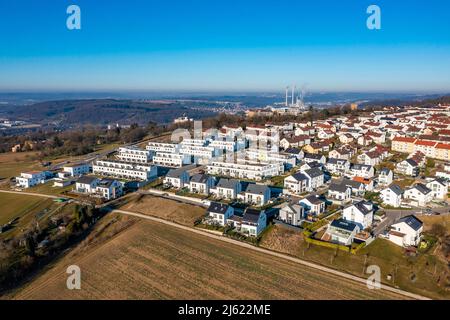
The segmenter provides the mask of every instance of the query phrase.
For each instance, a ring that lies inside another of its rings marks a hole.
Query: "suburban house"
[[[413,246],[417,247],[420,243],[423,229],[423,223],[418,218],[413,215],[409,215],[400,219],[395,223],[391,225],[391,229],[388,234],[388,240],[400,246],[406,247]]]
[[[342,181],[343,184],[350,187],[353,195],[358,196],[364,196],[366,189],[366,188],[365,184],[361,182],[348,179],[345,179],[345,177]]]
[[[245,193],[245,202],[249,204],[260,206],[267,204],[270,199],[271,194],[271,190],[270,189],[267,185],[253,184],[249,184],[246,189],[244,195]]]
[[[289,203],[284,203],[279,207],[279,212],[278,219],[288,224],[296,226],[300,226],[304,216],[304,209],[301,205],[297,204]]]
[[[374,166],[380,163],[381,162],[380,155],[378,152],[374,151],[370,151],[370,152],[363,153],[357,157],[357,159],[358,163],[367,165]]]
[[[227,220],[234,214],[234,209],[233,207],[229,205],[216,202],[212,202],[207,210],[207,215],[210,220],[208,221],[214,224],[217,224],[221,226],[225,226],[227,224]]]
[[[322,238],[322,240],[347,246],[352,244],[353,240],[356,235],[360,231],[360,227],[356,224],[352,222],[341,219],[337,219],[332,221],[328,226],[327,230]]]
[[[374,184],[373,179],[369,178],[365,178],[357,176],[354,176],[352,180],[363,184],[364,186],[364,190],[367,191],[373,191],[374,187]]]
[[[374,176],[375,172],[374,167],[370,165],[358,164],[353,164],[350,169],[349,175],[353,177],[356,176],[357,176],[365,178],[371,178]]]
[[[431,181],[427,182],[426,185],[432,191],[434,200],[435,199],[442,200],[444,200],[447,198],[448,188],[448,183],[445,179],[441,178],[436,178]]]
[[[210,189],[215,185],[215,179],[212,177],[208,175],[204,174],[194,174],[190,179],[188,186],[190,192],[193,193],[198,193],[207,195],[210,193]]]
[[[334,202],[336,202],[340,204],[345,203],[351,200],[352,188],[342,183],[339,184],[335,183],[331,183],[331,184],[328,190],[328,198],[332,200]]]
[[[319,215],[325,212],[325,202],[317,197],[316,195],[311,195],[299,201],[299,204],[304,208],[305,214],[318,215]]]
[[[46,179],[46,173],[42,171],[32,171],[28,172],[22,172],[20,176],[15,178],[18,186],[24,188],[28,188],[41,184],[45,183]]]
[[[343,175],[349,171],[350,169],[350,163],[348,160],[344,159],[329,158],[325,166],[328,171],[332,174],[337,175]]]
[[[285,149],[284,153],[289,154],[295,156],[297,160],[299,160],[303,159],[304,155],[304,153],[301,149],[297,148],[289,148]]]
[[[430,202],[431,202],[433,198],[433,194],[432,190],[428,188],[428,187],[421,183],[419,183],[405,190],[404,195],[404,199],[407,199],[412,205],[419,206],[425,206]]]
[[[119,181],[112,179],[105,178],[98,181],[97,185],[95,189],[95,194],[107,200],[115,199],[118,198],[123,195],[123,185]]]
[[[289,192],[297,194],[301,194],[307,192],[308,190],[309,182],[309,178],[304,174],[300,172],[298,172],[294,174],[289,176],[284,179],[284,188],[288,190]]]
[[[220,198],[231,199],[236,199],[238,195],[242,190],[242,187],[240,181],[235,179],[231,179],[221,178],[215,187],[215,188],[211,189],[210,191],[218,197]]]
[[[94,193],[100,179],[95,177],[89,176],[81,176],[76,182],[75,187],[75,191],[81,193],[89,194]]]
[[[302,147],[302,146],[310,144],[311,140],[309,136],[303,135],[298,135],[300,136],[287,137],[283,138],[280,142],[280,146],[284,149],[292,148],[297,147]]]
[[[352,204],[348,206],[343,209],[343,219],[349,221],[353,222],[359,226],[363,230],[371,226],[373,221],[373,203],[363,200]]]
[[[383,168],[382,170],[381,168],[378,178],[378,184],[381,185],[385,186],[390,185],[393,181],[394,176],[392,170],[391,170],[388,168]]]
[[[396,172],[400,173],[401,174],[414,177],[418,176],[419,172],[419,165],[414,160],[410,159],[406,159],[396,165]]]
[[[394,207],[401,207],[402,197],[404,191],[397,185],[396,184],[392,184],[392,185],[380,191],[380,198],[381,198],[384,204]]]
[[[308,191],[312,191],[317,189],[323,185],[324,185],[324,175],[323,171],[317,168],[307,169],[301,172],[309,179],[308,187]]]
[[[92,164],[88,163],[79,163],[81,164],[77,164],[66,166],[63,167],[63,172],[73,177],[79,176],[93,172],[92,171]]]
[[[316,162],[320,163],[324,165],[326,162],[326,157],[323,155],[319,154],[305,153],[304,157],[304,161],[309,163],[310,162]]]
[[[328,156],[331,158],[341,159],[350,160],[354,153],[353,149],[349,148],[338,148],[340,149],[335,149],[330,151]]]
[[[171,169],[167,174],[163,181],[164,184],[171,187],[179,189],[183,188],[187,184],[189,183],[189,176],[188,172],[184,169]]]
[[[235,215],[231,216],[228,220],[232,226],[236,229],[236,231],[242,234],[256,237],[266,228],[267,224],[267,216],[264,210],[262,211],[250,208],[247,208],[244,212],[242,216]]]

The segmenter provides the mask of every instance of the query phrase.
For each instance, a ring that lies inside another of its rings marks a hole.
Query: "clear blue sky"
[[[238,90],[280,90],[289,83],[306,84],[309,90],[322,91],[450,91],[450,0],[310,0],[306,1],[298,0],[113,0],[0,0],[0,90]],[[382,29],[377,32],[366,29],[366,8],[371,4],[380,5],[382,12]],[[71,4],[80,5],[82,14],[82,30],[71,31],[66,28],[66,8]]]

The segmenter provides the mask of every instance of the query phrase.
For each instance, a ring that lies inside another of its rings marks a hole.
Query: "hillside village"
[[[200,204],[206,208],[205,216],[197,226],[217,230],[246,239],[256,239],[272,223],[303,230],[305,238],[317,244],[332,245],[350,250],[368,245],[377,237],[382,237],[399,246],[412,250],[426,244],[422,240],[423,224],[416,214],[439,214],[448,211],[448,186],[450,179],[450,106],[439,105],[432,108],[411,107],[407,108],[390,107],[367,115],[335,116],[325,120],[314,120],[277,125],[268,123],[263,126],[252,124],[250,117],[246,127],[228,125],[218,129],[205,129],[193,136],[174,143],[152,141],[143,146],[122,146],[114,153],[92,162],[68,164],[57,170],[24,172],[14,180],[12,189],[22,190],[51,182],[55,187],[70,188],[68,196],[93,198],[102,201],[114,200],[129,192],[146,192]]]

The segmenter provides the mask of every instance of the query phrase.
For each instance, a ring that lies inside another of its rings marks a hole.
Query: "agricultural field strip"
[[[312,263],[296,258],[290,256],[254,246],[246,243],[213,234],[190,227],[188,227],[162,219],[124,210],[115,210],[111,212],[119,213],[162,223],[181,229],[222,241],[230,243],[249,249],[274,256],[281,258],[316,269],[328,273],[344,278],[358,282],[366,285],[366,279],[355,276]],[[381,289],[405,296],[411,298],[421,300],[430,300],[429,298],[416,294],[382,284],[381,285]]]
[[[38,193],[25,192],[15,191],[4,190],[0,190],[1,193],[7,193],[14,194],[25,195],[41,197],[54,199],[58,199],[62,197],[50,195]]]

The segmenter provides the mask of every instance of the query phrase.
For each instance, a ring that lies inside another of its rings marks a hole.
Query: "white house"
[[[287,203],[283,203],[279,208],[279,212],[278,219],[288,224],[296,226],[300,226],[304,216],[304,209],[301,205],[297,204]]]
[[[100,182],[99,180],[95,189],[95,194],[107,200],[115,199],[123,195],[123,187],[121,183],[119,181],[111,179],[101,179]]]
[[[349,171],[350,169],[350,163],[348,160],[344,159],[329,158],[325,166],[330,173],[336,175],[343,175]]]
[[[433,198],[433,194],[432,190],[428,188],[428,187],[421,183],[418,183],[412,187],[405,190],[404,197],[404,199],[406,199],[410,201],[413,205],[420,206],[425,206],[430,202],[431,202]]]
[[[326,157],[323,155],[319,154],[305,153],[304,157],[304,161],[308,163],[311,162],[317,162],[325,165],[326,161]]]
[[[119,148],[117,158],[121,160],[122,161],[133,163],[147,163],[151,161],[153,153],[149,150],[143,150],[139,148],[134,146],[129,146],[131,147],[121,147]]]
[[[400,246],[406,247],[413,246],[417,247],[420,243],[423,230],[423,223],[416,216],[410,215],[400,219],[399,221],[391,225],[391,229],[388,234],[388,240]]]
[[[174,188],[180,189],[184,187],[185,187],[185,185],[189,183],[189,175],[187,171],[183,169],[171,169],[167,174],[163,181],[164,184],[170,186]]]
[[[195,175],[191,177],[188,186],[190,192],[193,193],[198,193],[207,195],[210,193],[210,189],[215,185],[215,179],[212,177],[208,175],[204,174],[195,174]]]
[[[241,192],[242,188],[240,181],[235,179],[229,179],[221,178],[215,187],[210,190],[213,194],[220,198],[231,199],[236,199],[239,193]]]
[[[218,161],[212,161],[207,167],[207,172],[212,175],[227,176],[235,178],[248,179],[256,180],[257,181],[282,174],[284,171],[284,167],[283,163],[268,163],[266,162],[241,160],[237,159],[236,162]]]
[[[337,219],[332,221],[328,226],[327,230],[321,240],[327,240],[330,242],[339,244],[347,246],[352,244],[353,240],[356,235],[360,230],[360,227],[356,224],[352,222],[341,219]]]
[[[357,159],[358,163],[367,165],[374,166],[380,163],[381,161],[380,155],[378,152],[374,151],[370,151],[370,152],[363,153],[357,157]]]
[[[75,188],[76,192],[80,193],[91,194],[95,192],[95,188],[96,188],[100,180],[100,179],[95,177],[89,176],[82,176],[76,181]]]
[[[31,171],[29,172],[22,172],[20,176],[16,178],[17,185],[23,188],[29,188],[35,186],[39,184],[45,183],[46,179],[46,173],[42,171]]]
[[[157,152],[172,153],[178,153],[179,149],[179,144],[170,143],[154,142],[149,142],[147,146],[146,145],[146,150]]]
[[[383,168],[382,170],[381,168],[378,178],[378,184],[384,186],[390,185],[393,181],[393,177],[394,177],[392,170],[391,170],[388,168]]]
[[[323,185],[324,185],[324,175],[323,171],[317,168],[307,169],[301,172],[309,179],[308,187],[308,191],[312,191],[317,189]]]
[[[406,159],[396,165],[396,172],[406,175],[414,177],[418,176],[419,172],[419,165],[414,160],[410,159]]]
[[[271,193],[270,188],[266,185],[253,184],[249,184],[246,189],[244,194],[245,196],[245,202],[249,204],[260,206],[262,206],[266,204],[270,199]]]
[[[192,160],[191,156],[187,154],[173,153],[171,152],[157,151],[155,155],[153,157],[153,163],[160,166],[167,167],[173,167],[177,168],[181,167],[185,165],[191,164]]]
[[[309,182],[309,178],[304,174],[300,172],[298,172],[294,174],[289,176],[284,179],[284,188],[288,190],[291,193],[297,194],[301,194],[307,192],[308,190]]]
[[[227,224],[227,220],[234,214],[234,208],[226,204],[218,203],[216,202],[212,202],[207,210],[207,214],[209,218],[211,223],[217,224],[221,226],[225,226]]]
[[[235,215],[231,216],[228,220],[236,230],[238,232],[245,235],[255,237],[259,235],[267,226],[267,217],[265,211],[261,211],[250,208],[247,208],[244,212],[243,217]]]
[[[380,198],[381,198],[384,204],[394,207],[401,207],[401,206],[403,191],[398,185],[394,184],[380,191]]]
[[[328,191],[328,198],[332,199],[334,202],[341,203],[345,203],[351,200],[352,188],[342,183],[338,184],[334,183],[332,183],[329,188]]]
[[[426,186],[432,191],[434,200],[435,199],[442,200],[444,200],[447,198],[448,190],[448,182],[444,179],[440,178],[436,178],[431,181],[427,182]]]
[[[109,160],[97,160],[93,165],[93,173],[98,175],[114,177],[114,178],[132,180],[140,180],[144,181],[148,180],[157,176],[157,167],[146,163],[132,163],[119,161]]]
[[[325,202],[317,197],[316,195],[311,195],[299,201],[299,204],[303,207],[306,214],[319,215],[325,212]]]
[[[93,172],[92,171],[92,165],[89,163],[79,163],[81,164],[77,164],[65,166],[63,168],[63,172],[68,173],[71,177],[79,176]]]
[[[373,204],[369,202],[365,201],[359,201],[348,206],[343,209],[343,219],[349,221],[353,222],[359,226],[362,230],[367,228],[371,226],[373,221]]]
[[[364,178],[371,178],[374,176],[375,172],[374,167],[369,165],[359,164],[353,164],[350,169],[349,174],[349,175],[353,177],[356,176]]]

